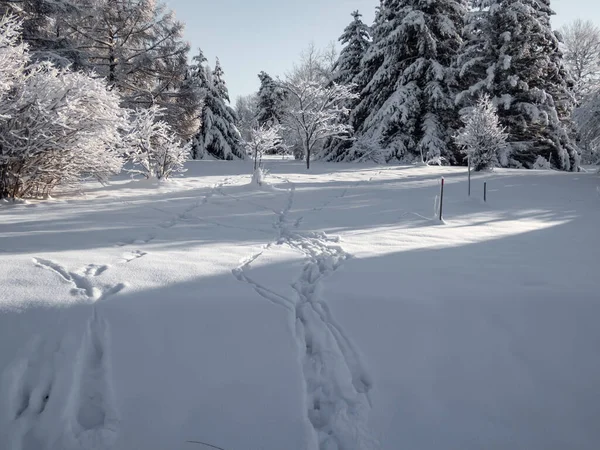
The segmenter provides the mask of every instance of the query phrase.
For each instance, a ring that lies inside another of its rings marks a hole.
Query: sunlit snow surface
[[[467,198],[466,171],[462,168],[315,164],[308,173],[300,161],[267,160],[267,187],[250,186],[251,162],[191,162],[186,177],[159,184],[120,178],[106,188],[93,183],[45,202],[0,205],[0,450],[177,450],[207,448],[195,440],[230,450],[509,449],[597,449],[600,442],[600,262],[600,178],[596,174],[501,170],[473,177],[473,198]],[[441,175],[445,177],[444,224],[432,218]],[[488,182],[488,204],[482,201],[484,180]]]

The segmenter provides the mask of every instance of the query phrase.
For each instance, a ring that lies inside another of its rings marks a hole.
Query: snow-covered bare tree
[[[325,86],[317,81],[306,79],[290,78],[281,84],[288,95],[289,104],[283,119],[283,123],[288,132],[293,134],[297,143],[301,145],[306,161],[307,169],[310,169],[311,158],[317,145],[321,144],[328,138],[350,139],[352,135],[352,127],[339,119],[348,114],[348,102],[358,96],[347,86],[331,83]]]
[[[484,95],[479,100],[475,107],[471,108],[462,118],[464,126],[455,137],[457,143],[467,157],[470,165],[477,171],[491,169],[499,165],[499,161],[504,157],[504,147],[506,140],[506,134],[500,125],[496,108],[492,103],[488,95]]]
[[[190,149],[190,144],[182,145],[169,125],[161,118],[163,111],[156,105],[148,109],[138,109],[130,113],[130,123],[124,144],[129,160],[135,166],[129,172],[140,174],[147,178],[155,178],[160,180],[169,178],[172,174],[184,172],[184,164],[189,159]]]
[[[237,119],[234,110],[228,105],[225,97],[227,93],[222,76],[219,75],[218,84],[215,85],[213,71],[205,64],[206,60],[201,50],[194,60],[195,64],[192,68],[192,76],[202,104],[201,119],[202,123],[200,129],[192,141],[192,155],[194,159],[201,159],[209,155],[222,160],[245,159],[245,154],[240,133],[236,126]]]
[[[237,126],[244,141],[246,142],[250,140],[252,131],[259,126],[258,123],[258,98],[257,94],[252,94],[247,96],[239,96],[236,100],[235,107],[235,111],[237,119]]]
[[[577,19],[573,22],[561,28],[560,33],[564,50],[565,63],[575,81],[574,89],[578,100],[582,101],[596,89],[600,87],[600,27],[588,20]]]
[[[191,92],[181,88],[185,80],[189,47],[183,39],[183,24],[176,19],[172,10],[157,0],[80,0],[76,2],[78,13],[57,18],[65,29],[78,60],[74,67],[107,79],[109,85],[117,88],[123,99],[123,106],[130,109],[145,108],[155,105],[165,108],[165,120],[184,138],[189,132],[189,100],[187,96]]]
[[[120,130],[126,127],[125,111],[120,108],[118,95],[108,89],[104,81],[91,78],[82,73],[56,68],[49,63],[27,64],[29,57],[26,47],[19,44],[19,27],[14,18],[5,17],[0,20],[0,61],[13,60],[12,73],[6,73],[0,69],[0,85],[3,89],[2,112],[0,119],[0,197],[48,196],[56,186],[78,182],[82,177],[90,176],[103,181],[121,169],[122,159],[118,148],[121,139]]]
[[[600,164],[600,88],[595,92],[587,96],[585,101],[574,111],[574,120],[576,124],[582,149],[582,162],[586,164]]]
[[[281,146],[281,125],[275,125],[271,126],[263,125],[257,127],[251,131],[250,139],[245,143],[248,153],[252,155],[254,162],[253,182],[261,185],[263,182],[263,178],[262,159],[265,154],[271,152],[275,149]]]
[[[363,59],[361,72],[356,78],[360,86],[365,86],[361,93],[361,100],[352,112],[351,123],[356,128],[357,140],[345,159],[369,158],[378,161],[423,159],[435,160],[443,157],[453,162],[460,156],[451,137],[458,125],[454,96],[455,71],[453,63],[462,42],[461,35],[465,11],[465,0],[382,0],[373,29],[373,42]]]
[[[0,11],[10,9],[18,11],[24,22],[24,39],[30,46],[33,59],[37,61],[50,61],[60,67],[70,67],[75,70],[82,70],[93,76],[106,78],[111,86],[117,87],[123,100],[122,106],[134,109],[159,104],[165,111],[165,118],[182,139],[190,139],[193,128],[197,129],[197,103],[192,91],[186,88],[186,78],[188,46],[183,40],[183,25],[175,19],[174,13],[158,0],[0,0]]]
[[[50,61],[60,68],[72,65],[79,68],[79,55],[73,44],[71,34],[63,22],[66,17],[74,18],[79,15],[80,11],[77,0],[0,0],[0,17],[9,14],[16,14],[22,22],[22,34],[24,42],[28,44],[31,57],[33,61]]]
[[[337,60],[337,53],[335,49],[335,44],[331,44],[324,49],[318,49],[314,43],[310,43],[306,49],[301,52],[299,61],[287,75],[287,78],[296,81],[303,81],[317,82],[325,85],[333,81],[335,64]]]
[[[10,106],[5,100],[7,95],[13,88],[17,84],[23,81],[24,77],[24,70],[29,61],[28,51],[27,47],[20,38],[21,28],[21,22],[13,15],[4,15],[0,20],[0,116],[10,113]]]

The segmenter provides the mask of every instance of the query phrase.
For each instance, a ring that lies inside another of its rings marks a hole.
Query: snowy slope
[[[269,160],[271,186],[261,189],[249,186],[251,163],[206,161],[190,163],[187,177],[158,185],[121,179],[106,187],[88,184],[80,194],[66,194],[48,202],[0,206],[0,448],[11,450],[147,450],[207,448],[200,441],[228,450],[263,449],[565,449],[596,449],[598,444],[600,354],[598,259],[600,211],[598,175],[500,170],[493,174],[475,176],[473,191],[480,198],[484,179],[489,183],[489,203],[466,197],[466,172],[461,168],[393,167],[317,164],[307,173],[300,162]],[[445,225],[432,219],[439,178],[446,176]]]

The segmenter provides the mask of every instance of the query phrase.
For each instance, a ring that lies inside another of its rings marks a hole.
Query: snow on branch
[[[283,119],[283,125],[289,131],[295,134],[302,147],[306,158],[307,168],[310,168],[311,153],[317,144],[329,138],[350,139],[353,131],[352,127],[340,120],[349,114],[348,101],[359,97],[352,91],[353,85],[341,85],[334,83],[324,85],[318,82],[307,80],[288,79],[280,84],[287,94],[289,104]]]
[[[483,95],[479,100],[475,107],[471,108],[469,112],[462,117],[462,119],[465,125],[455,137],[456,143],[461,147],[463,152],[468,156],[470,163],[476,171],[491,169],[499,165],[500,160],[505,163],[506,158],[501,154],[506,140],[506,134],[504,130],[500,125],[496,109],[487,95]]]
[[[135,167],[128,172],[140,174],[147,178],[168,179],[173,173],[184,172],[184,163],[189,159],[191,144],[182,145],[169,125],[161,119],[164,110],[155,105],[148,109],[138,109],[130,113],[130,120],[129,133],[125,136],[124,145],[127,150],[128,157]]]
[[[116,93],[108,90],[104,81],[65,69],[58,69],[49,63],[31,64],[27,47],[18,44],[19,24],[12,18],[6,17],[0,20],[0,77],[2,113],[0,119],[0,198],[33,197],[46,197],[56,186],[75,183],[90,176],[104,182],[112,174],[119,172],[122,166],[122,159],[117,149],[121,138],[119,131],[126,126],[125,113],[119,106],[120,99]]]

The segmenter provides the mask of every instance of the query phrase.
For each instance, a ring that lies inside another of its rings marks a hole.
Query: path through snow
[[[312,446],[321,450],[346,450],[375,449],[378,445],[368,428],[368,421],[371,404],[369,397],[372,381],[360,359],[354,345],[334,318],[321,291],[321,281],[336,270],[351,256],[341,247],[339,238],[327,236],[324,232],[300,232],[299,228],[303,218],[292,219],[289,214],[293,208],[296,189],[294,184],[285,179],[288,184],[286,206],[280,211],[273,211],[276,217],[274,224],[277,234],[275,240],[263,246],[261,250],[242,260],[241,265],[232,271],[235,278],[252,286],[256,292],[271,302],[285,308],[290,312],[300,357],[300,364],[305,385],[307,416],[313,431]],[[271,288],[253,280],[249,273],[252,263],[275,245],[285,245],[303,254],[306,261],[301,273],[292,285],[296,295],[291,297],[277,293]],[[346,187],[341,195],[327,201],[311,211],[321,211],[348,192]]]

